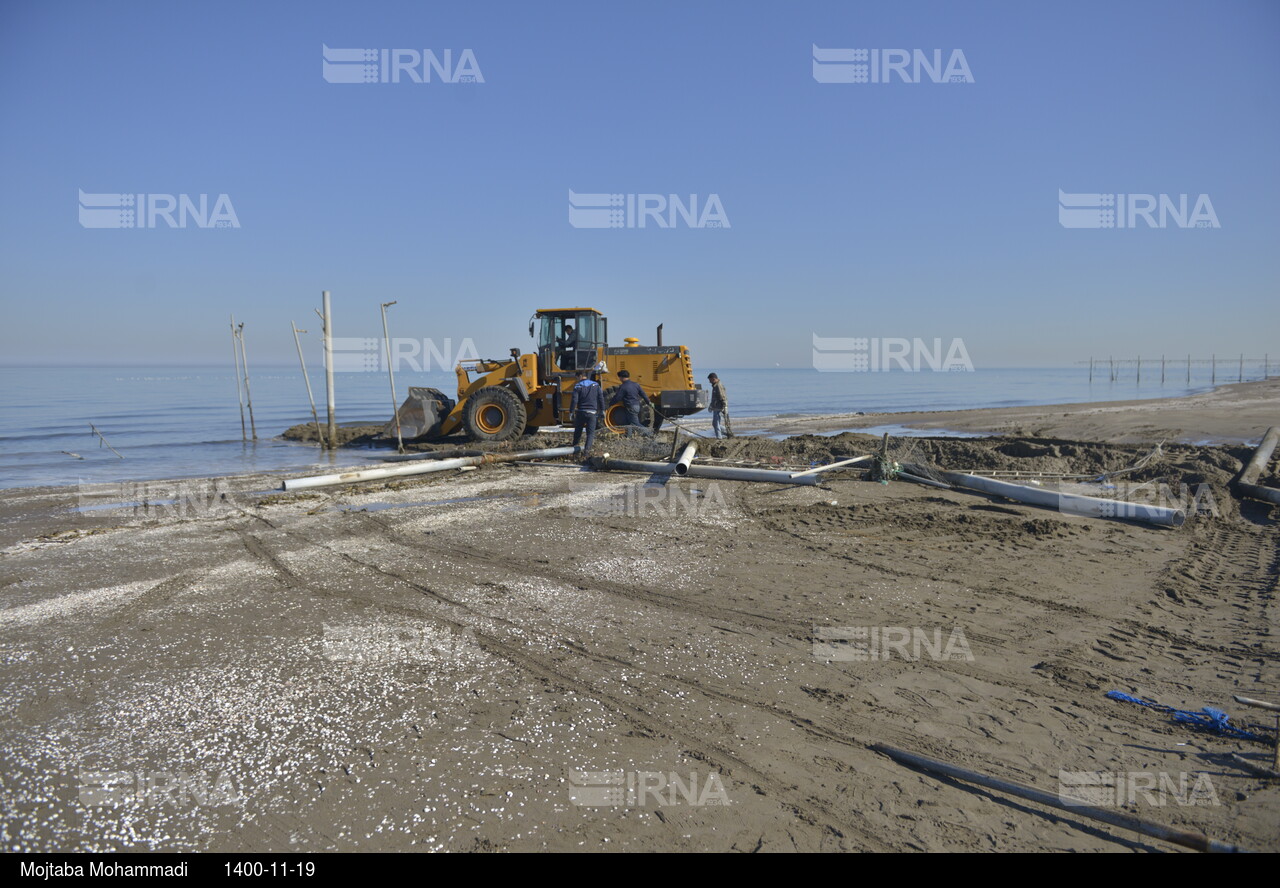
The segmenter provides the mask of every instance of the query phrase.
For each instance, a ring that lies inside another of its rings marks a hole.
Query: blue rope
[[[1172,707],[1126,694],[1117,690],[1109,691],[1105,696],[1111,699],[1133,703],[1172,715],[1174,721],[1187,724],[1195,728],[1211,731],[1225,736],[1262,742],[1270,745],[1276,742],[1270,738],[1230,725],[1228,714],[1221,710],[1205,706],[1198,712],[1176,709]]]

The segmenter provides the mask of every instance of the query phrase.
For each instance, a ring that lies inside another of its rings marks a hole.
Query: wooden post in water
[[[381,310],[384,333],[384,339],[390,382],[393,412],[396,425],[398,448],[398,453],[404,453],[400,419],[398,411],[398,404],[395,391],[393,362],[388,329],[386,310],[389,306],[396,304],[396,300],[382,304]]]
[[[325,440],[321,430],[312,390],[306,368],[304,357],[300,345],[299,333],[304,333],[308,331],[298,329],[291,320],[291,325],[300,362],[301,369],[304,380],[317,433],[317,440],[322,449],[325,445]]]
[[[233,355],[235,364],[237,383],[237,391],[242,429],[242,441],[247,441],[247,430],[245,420],[241,370],[237,334],[233,313],[230,318],[233,341]]]
[[[1109,359],[1110,369],[1110,382],[1115,382],[1115,369],[1114,358],[1112,355]]]
[[[244,370],[244,381],[246,400],[249,413],[251,433],[253,440],[257,441],[256,426],[252,405],[250,382],[250,376],[247,365],[247,355],[245,348],[244,331],[243,333],[244,322],[239,325],[239,331],[238,331],[242,366]]]
[[[1089,360],[1089,382],[1092,383],[1093,377],[1094,364],[1094,360],[1092,355]]]
[[[1238,378],[1238,382],[1243,382],[1243,354],[1241,354],[1239,361]]]
[[[1187,372],[1186,381],[1189,386],[1191,379],[1191,357],[1188,353],[1187,360]]]
[[[1165,383],[1165,356],[1166,355],[1162,354],[1161,361],[1161,385],[1163,386]]]
[[[333,369],[331,300],[329,291],[322,291],[324,359],[326,370],[327,404],[327,445],[331,450],[337,447],[335,408],[335,395]]]
[[[1140,386],[1141,372],[1141,357],[1139,354],[1137,361],[1137,374],[1136,381]]]
[[[1211,360],[1212,365],[1212,369],[1211,384],[1216,384],[1216,354],[1213,354]]]

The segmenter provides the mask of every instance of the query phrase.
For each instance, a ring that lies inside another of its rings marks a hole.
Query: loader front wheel
[[[525,432],[527,421],[526,407],[513,392],[499,386],[489,386],[481,389],[468,398],[464,410],[463,423],[468,436],[474,441],[501,442],[518,437]]]

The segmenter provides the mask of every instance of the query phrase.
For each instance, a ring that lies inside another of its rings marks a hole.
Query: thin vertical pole
[[[1211,360],[1212,365],[1212,369],[1211,384],[1216,384],[1216,354],[1213,354]]]
[[[1141,375],[1141,357],[1139,354],[1137,361],[1137,373],[1136,382],[1140,385]]]
[[[1091,355],[1089,362],[1089,382],[1092,383],[1093,377],[1094,364],[1094,360]]]
[[[239,326],[239,338],[241,357],[244,370],[244,380],[246,399],[249,413],[251,433],[253,440],[257,441],[256,426],[252,404],[250,381],[250,376],[247,364],[247,354],[245,350],[245,342],[243,329],[245,324],[242,322]]]
[[[247,441],[247,430],[245,421],[241,366],[237,332],[233,313],[230,317],[233,340],[233,355],[235,363],[237,386],[237,391],[242,429],[242,441]]]
[[[1165,356],[1166,355],[1162,354],[1161,361],[1161,385],[1163,386],[1165,383]]]
[[[329,291],[322,291],[324,360],[326,369],[327,407],[327,445],[331,450],[337,446],[335,407],[335,396],[333,368],[331,299]]]
[[[1115,373],[1114,358],[1113,356],[1109,358],[1110,368],[1110,377],[1109,381],[1114,383],[1115,379]]]
[[[1187,360],[1187,372],[1186,381],[1189,386],[1191,379],[1191,357],[1188,353]]]
[[[300,331],[291,320],[291,325],[300,362],[301,369],[306,387],[311,410],[317,433],[317,440],[322,449],[325,445],[325,440],[322,434],[312,390],[306,368],[304,357],[300,345],[299,333],[305,333],[305,330]]]
[[[1241,354],[1239,361],[1238,378],[1238,382],[1243,382],[1243,354]]]
[[[393,412],[396,425],[398,448],[398,452],[403,453],[404,449],[394,381],[394,373],[386,313],[388,307],[394,305],[396,301],[382,303],[381,311],[384,330],[384,339],[391,390]]]

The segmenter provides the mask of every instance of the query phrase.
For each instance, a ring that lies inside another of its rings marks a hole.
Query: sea
[[[281,439],[284,429],[312,420],[305,384],[298,367],[255,367],[249,381],[254,413],[244,410],[244,434],[235,368],[227,366],[0,367],[0,488],[203,477],[275,470],[329,470],[375,463],[378,453],[364,448],[327,453],[316,446]],[[1210,368],[1193,367],[1189,382],[1183,368],[1168,373],[1165,382],[1146,368],[1140,381],[1132,369],[1113,382],[1106,369],[1070,368],[993,368],[962,372],[820,372],[810,369],[720,369],[737,432],[750,431],[752,420],[781,415],[948,410],[1174,397],[1211,389]],[[335,373],[336,415],[340,425],[383,423],[393,415],[389,378],[376,372]],[[396,398],[403,401],[408,385],[433,386],[453,395],[457,378],[450,372],[396,374]],[[323,373],[310,372],[322,424],[325,420]],[[1224,374],[1220,366],[1216,383],[1237,382],[1236,373]],[[1245,370],[1245,380],[1261,378],[1263,369]],[[709,420],[705,414],[689,418],[693,427]]]

